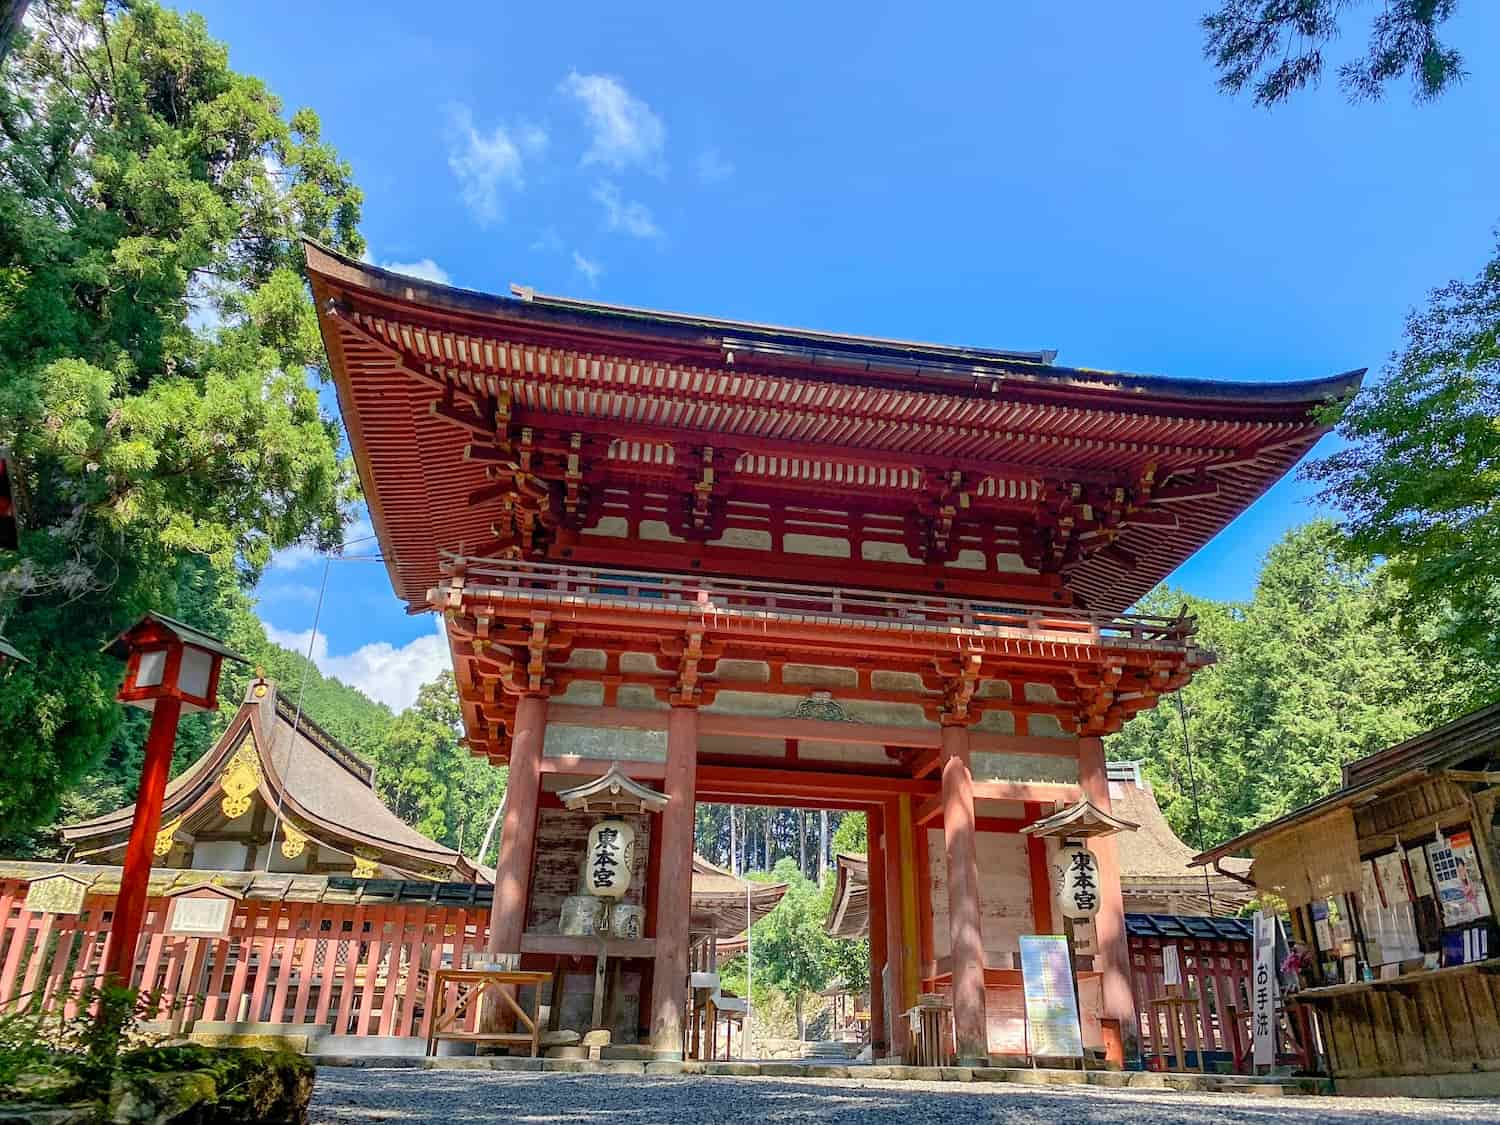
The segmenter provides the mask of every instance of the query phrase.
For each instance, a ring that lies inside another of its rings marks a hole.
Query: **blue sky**
[[[312,105],[366,193],[364,228],[374,260],[489,292],[519,281],[553,293],[835,330],[1019,349],[1058,348],[1063,363],[1205,378],[1295,380],[1380,364],[1399,340],[1403,315],[1430,287],[1477,270],[1494,243],[1500,136],[1486,117],[1500,101],[1500,71],[1478,47],[1500,41],[1500,5],[1464,4],[1451,29],[1477,73],[1434,106],[1414,107],[1402,87],[1378,105],[1348,106],[1332,84],[1271,113],[1219,94],[1201,54],[1196,17],[1208,3],[1028,2],[940,6],[762,3],[751,9],[696,5],[227,2],[196,3],[237,68],[263,77],[289,107]],[[315,652],[323,667],[400,707],[447,661],[432,617],[406,617],[377,562],[333,563]],[[1247,596],[1261,555],[1289,527],[1315,514],[1306,485],[1285,481],[1172,578],[1204,596]],[[276,637],[306,646],[323,563],[296,551],[280,558],[260,586],[261,613]],[[1350,25],[1349,52],[1363,39],[1363,23]]]

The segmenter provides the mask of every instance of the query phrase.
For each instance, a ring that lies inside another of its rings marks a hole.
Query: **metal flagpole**
[[[751,886],[747,879],[746,886],[746,907],[747,911],[746,940],[746,1013],[745,1024],[742,1034],[742,1053],[746,1058],[750,1057],[751,1012],[753,1007],[752,988],[753,959],[751,929],[752,910],[751,905]]]

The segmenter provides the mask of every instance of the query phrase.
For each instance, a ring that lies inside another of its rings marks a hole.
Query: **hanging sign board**
[[[1277,920],[1274,915],[1260,910],[1254,914],[1253,941],[1252,1009],[1253,1065],[1275,1065],[1276,1004],[1278,985],[1277,967],[1275,961]]]
[[[73,915],[81,912],[85,897],[86,883],[67,874],[60,873],[33,880],[28,886],[24,906],[28,912]]]
[[[165,933],[172,936],[225,938],[229,936],[234,907],[240,896],[232,891],[209,884],[205,884],[173,893],[170,899]]]
[[[1092,852],[1080,847],[1069,847],[1062,852],[1062,860],[1064,867],[1062,888],[1060,897],[1063,915],[1075,919],[1088,919],[1097,914],[1100,906],[1100,894],[1097,861]]]
[[[1076,995],[1074,990],[1067,939],[1061,935],[1023,935],[1019,938],[1029,1053],[1035,1058],[1080,1057],[1084,1054]]]
[[[1437,897],[1441,905],[1443,926],[1449,927],[1467,924],[1488,916],[1490,909],[1470,831],[1463,830],[1444,835],[1439,831],[1434,842],[1427,847]]]

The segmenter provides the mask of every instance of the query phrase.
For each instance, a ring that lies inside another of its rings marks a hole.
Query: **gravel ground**
[[[319,1070],[310,1116],[312,1125],[365,1125],[372,1122],[433,1123],[437,1124],[574,1122],[596,1125],[703,1122],[769,1123],[773,1122],[858,1123],[901,1119],[920,1125],[984,1121],[1076,1125],[1154,1125],[1159,1122],[1187,1122],[1196,1125],[1274,1125],[1320,1121],[1388,1125],[1423,1125],[1500,1120],[1500,1102],[1488,1100],[1421,1101],[1406,1099],[1270,1098],[1235,1095],[1203,1095],[1154,1090],[844,1080],[705,1077],[652,1077],[555,1073],[388,1070],[325,1068]]]

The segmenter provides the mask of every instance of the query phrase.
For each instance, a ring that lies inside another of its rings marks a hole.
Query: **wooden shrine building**
[[[488,946],[494,873],[406,825],[379,799],[370,762],[340,743],[264,679],[256,679],[214,746],[168,785],[148,890],[146,926],[137,950],[133,982],[146,993],[160,993],[159,1030],[248,1033],[318,1042],[324,1050],[419,1054],[435,1007],[430,984],[438,969],[461,969]],[[134,809],[126,808],[64,827],[70,862],[0,861],[0,1013],[34,1001],[49,1010],[65,1009],[100,963],[122,880],[119,866]],[[578,890],[578,857],[593,819],[588,812],[549,806],[541,811],[526,950],[532,965],[551,974],[539,1001],[550,1032],[585,1032],[602,1023],[617,1044],[636,1044],[640,1035],[640,959],[621,958],[607,980],[596,979],[598,939],[561,933],[560,905]],[[782,884],[752,884],[694,856],[688,922],[691,964],[712,971],[723,954],[744,949],[744,930],[775,908],[787,888]],[[204,932],[178,924],[175,900],[207,893],[229,899],[222,931]],[[725,1021],[741,1019],[745,1003],[715,991],[701,995]],[[699,1002],[700,1051],[716,1042]],[[643,880],[626,904],[642,902]],[[644,871],[649,844],[637,850]]]
[[[153,867],[235,872],[264,871],[469,883],[490,881],[471,860],[414,830],[386,806],[374,788],[374,765],[343,745],[281,694],[273,681],[258,678],[249,685],[245,699],[214,746],[167,786]],[[64,827],[61,834],[75,860],[93,864],[121,863],[135,810],[132,805]]]
[[[989,1052],[983,910],[1046,871],[1028,866],[1020,828],[1082,797],[1110,808],[1101,739],[1212,660],[1193,640],[1191,620],[1128,615],[1131,605],[1286,473],[1327,428],[1313,411],[1358,386],[1359,374],[1305,383],[1228,384],[1063,368],[1052,355],[917,344],[661,313],[539,295],[489,296],[402,277],[308,244],[307,265],[344,419],[390,579],[411,610],[444,614],[470,747],[511,770],[490,937],[494,951],[525,953],[539,924],[532,875],[549,864],[538,818],[563,792],[615,768],[667,799],[647,820],[643,937],[614,953],[641,967],[652,1045],[663,1058],[680,1054],[688,993],[692,845],[695,801],[863,810],[870,817],[875,977],[884,992],[872,1028],[879,1050],[906,1051],[905,1012],[928,986],[915,935],[929,914],[943,933],[934,973],[951,987],[959,1057],[982,1061]],[[1134,1019],[1115,843],[1096,840],[1105,904],[1096,921],[1100,1011],[1132,1037]],[[1040,913],[1011,919],[1012,934],[1051,926]],[[944,873],[941,887],[915,877],[929,866]]]

